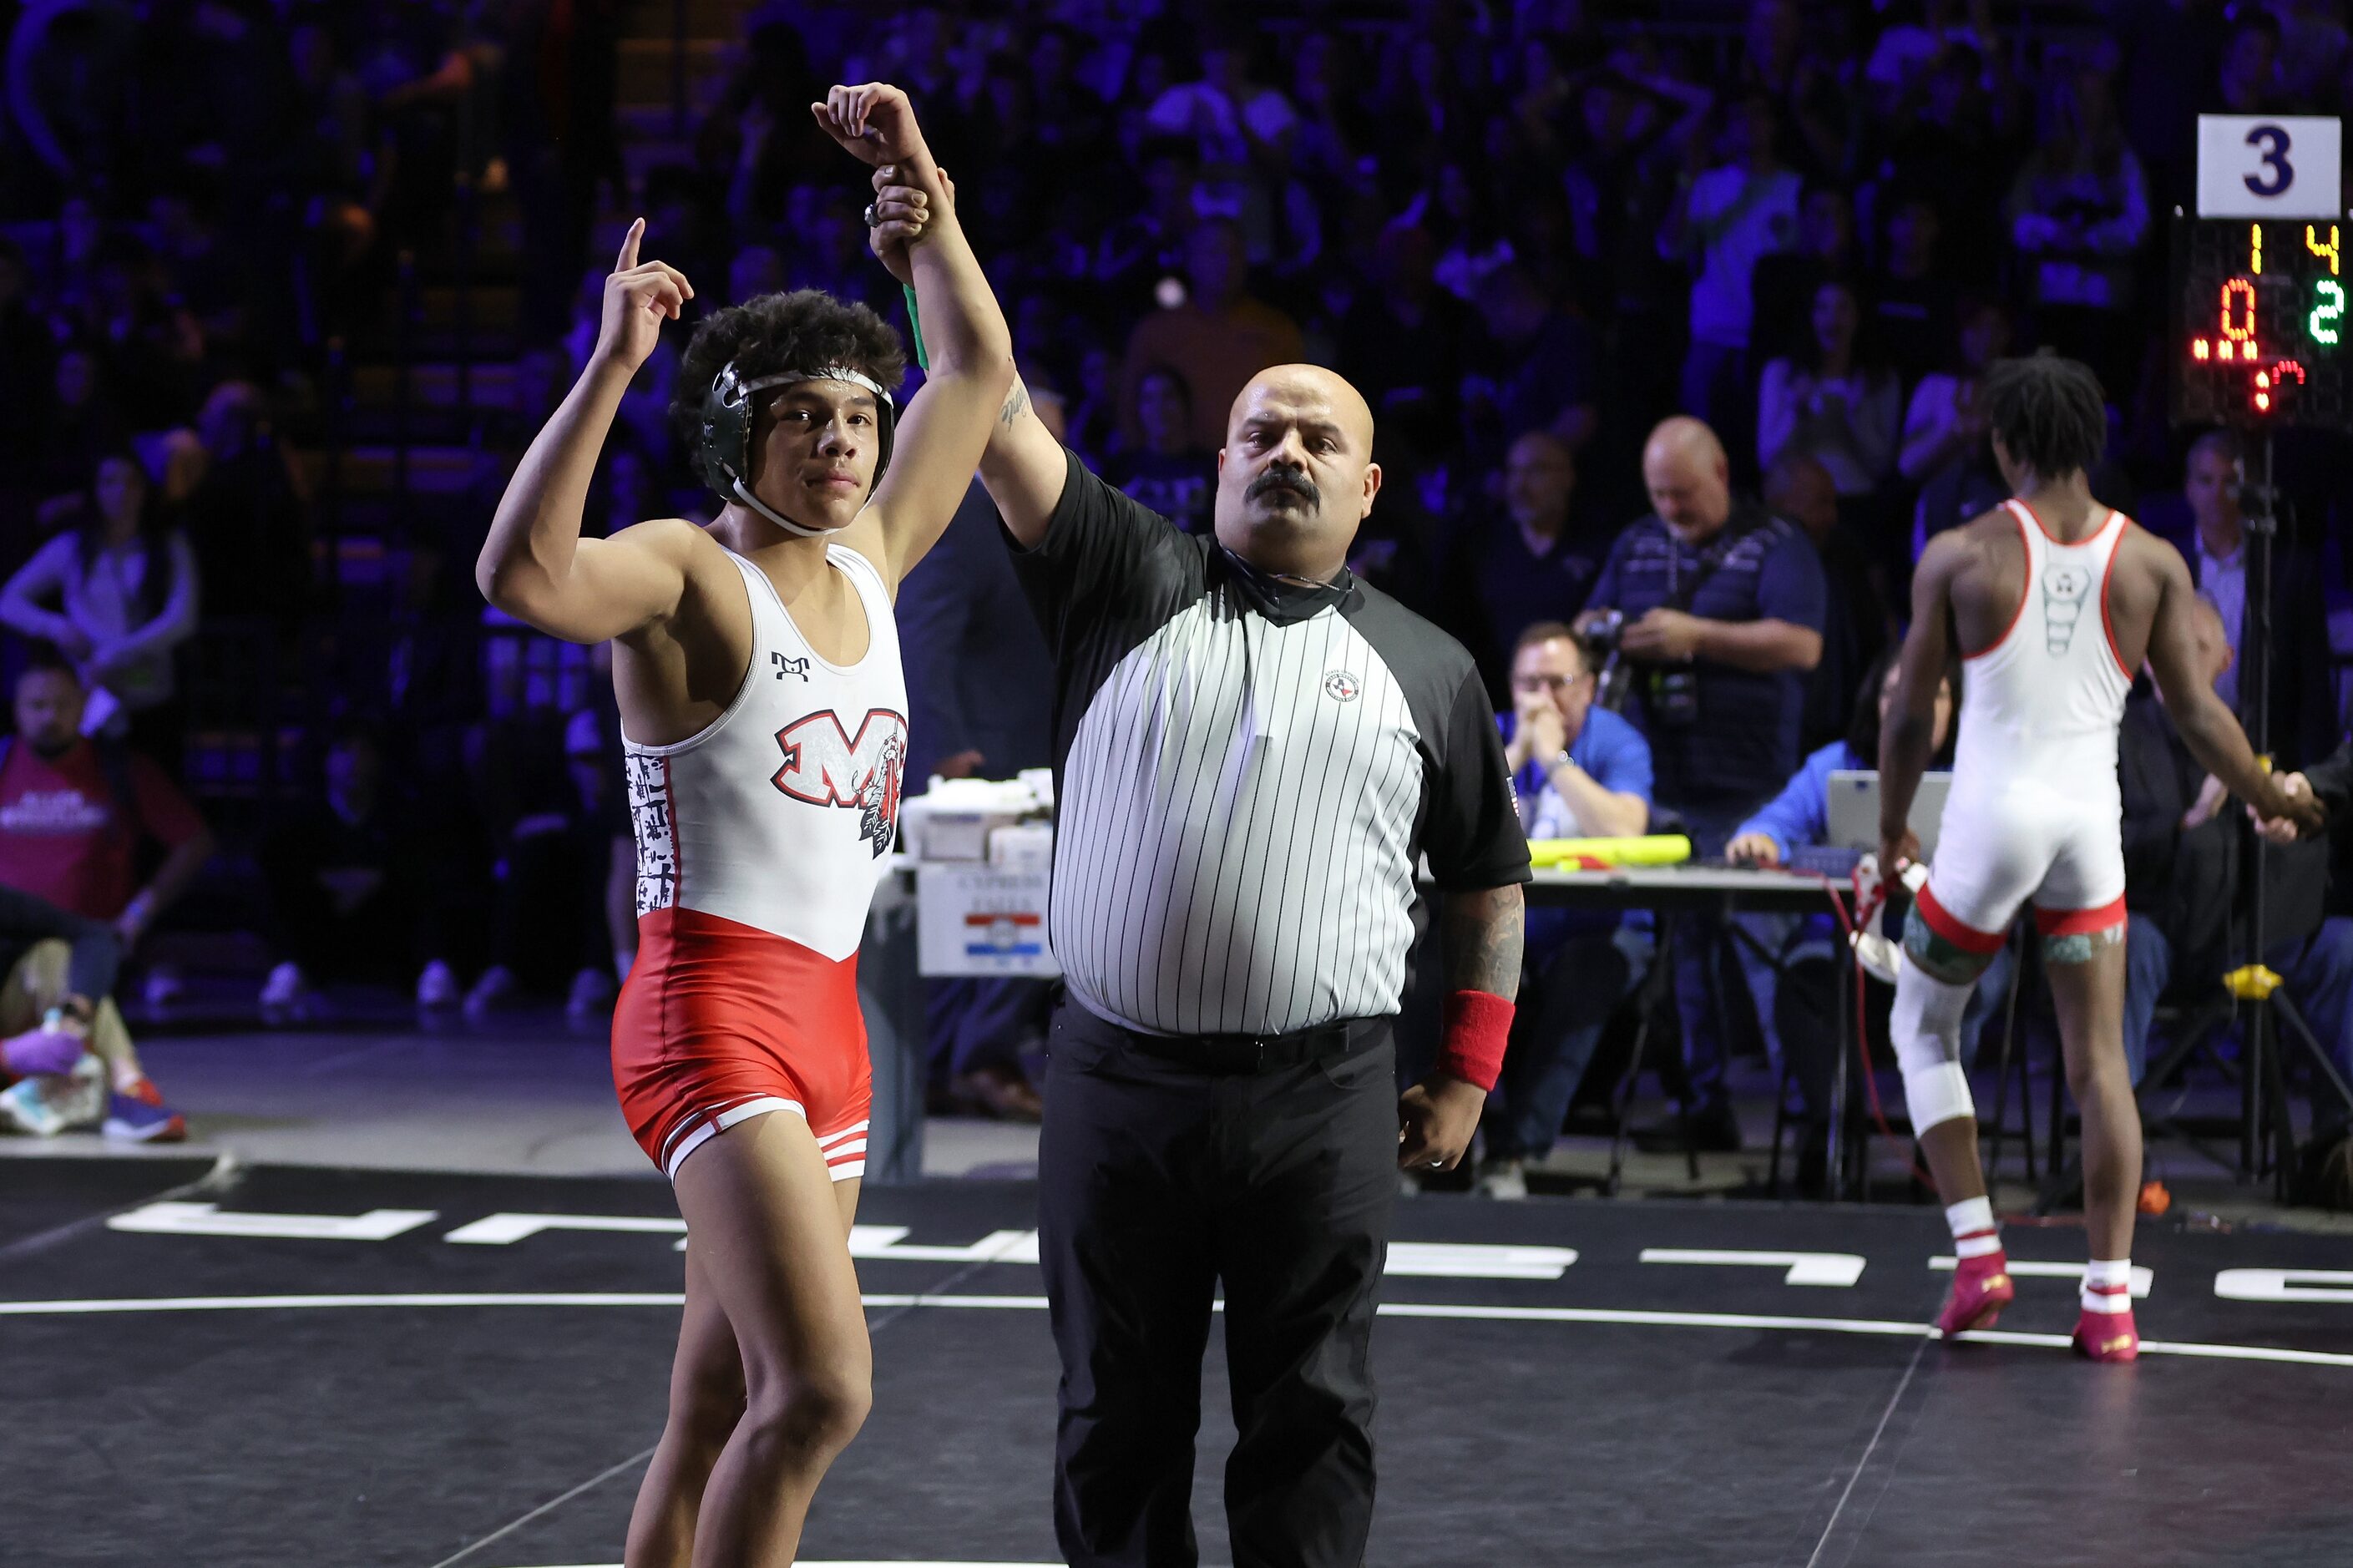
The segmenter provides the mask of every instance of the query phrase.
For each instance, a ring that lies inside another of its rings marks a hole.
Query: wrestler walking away
[[[1965,1004],[2022,905],[2032,902],[2060,1026],[2069,1087],[2082,1115],[2089,1260],[2073,1346],[2094,1361],[2132,1361],[2139,1349],[2129,1303],[2129,1244],[2141,1172],[2141,1132],[2122,1038],[2126,918],[2116,739],[2133,675],[2145,659],[2186,745],[2201,764],[2259,813],[2316,830],[2324,815],[2309,795],[2292,800],[2257,762],[2236,719],[2214,692],[2194,635],[2195,584],[2179,552],[2092,496],[2088,477],[2105,444],[2105,415],[2100,385],[2083,364],[2048,355],[1998,363],[1983,384],[1994,454],[2014,499],[1930,543],[1915,575],[1913,620],[1882,745],[1882,865],[1894,869],[1919,853],[1905,819],[1933,746],[1936,699],[1957,649],[1967,675],[1955,775],[1930,875],[1908,918],[1892,1026],[1911,1121],[1947,1208],[1958,1260],[1954,1286],[1937,1324],[1947,1335],[1990,1326],[2014,1294],[1980,1166],[1972,1096],[1958,1057]]]
[[[604,540],[580,537],[584,498],[625,387],[694,291],[678,269],[640,257],[643,220],[630,227],[605,290],[599,339],[587,368],[529,450],[501,501],[476,571],[488,601],[545,633],[584,645],[611,639],[638,847],[640,951],[613,1019],[615,1083],[633,1134],[671,1180],[689,1228],[684,1306],[665,1429],[639,1494],[625,1549],[628,1567],[781,1568],[793,1561],[814,1488],[860,1426],[871,1399],[871,1349],[847,1239],[862,1172],[871,1079],[853,976],[857,946],[895,827],[905,742],[905,694],[892,610],[896,586],[948,526],[1014,380],[1008,327],[945,202],[910,254],[910,272],[933,362],[902,423],[894,416],[905,355],[896,333],[871,310],[811,290],[763,296],[715,311],[693,333],[679,380],[703,475],[725,503],[712,522],[648,520]],[[903,93],[872,84],[835,89],[812,112],[840,145],[919,192],[937,190],[935,167]]]

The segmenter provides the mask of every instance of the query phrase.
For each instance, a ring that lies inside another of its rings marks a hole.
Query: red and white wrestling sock
[[[1945,1214],[1954,1238],[1957,1264],[1954,1285],[1946,1306],[1936,1320],[1936,1326],[1946,1336],[1991,1327],[2015,1293],[1989,1197],[1981,1196],[1948,1205]]]
[[[2081,1292],[2082,1311],[2072,1342],[2077,1353],[2099,1362],[2128,1362],[2137,1359],[2139,1343],[2131,1309],[2129,1259],[2093,1260],[2087,1266]]]

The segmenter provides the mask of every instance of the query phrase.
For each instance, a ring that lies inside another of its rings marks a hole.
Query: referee
[[[1472,658],[1454,640],[1350,574],[1345,561],[1379,487],[1370,411],[1353,386],[1321,368],[1290,364],[1257,375],[1232,407],[1215,500],[1215,538],[1190,536],[1103,482],[1046,433],[1017,383],[982,466],[1055,660],[1059,821],[1051,926],[1068,991],[1051,1026],[1040,1166],[1042,1258],[1061,1364],[1055,1507],[1058,1541],[1071,1567],[1192,1568],[1198,1554],[1189,1508],[1204,1349],[1220,1282],[1238,1438],[1224,1487],[1236,1568],[1357,1568],[1375,1497],[1369,1334],[1399,1165],[1450,1168],[1465,1153],[1502,1058],[1519,973],[1527,858],[1497,731]],[[1448,991],[1439,1069],[1398,1098],[1390,1034],[1404,984],[1417,867],[1424,857],[1440,891]]]

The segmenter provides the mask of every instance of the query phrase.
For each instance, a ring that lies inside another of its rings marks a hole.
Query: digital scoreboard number
[[[2178,423],[2252,427],[2282,426],[2353,427],[2353,395],[2348,395],[2348,351],[2353,349],[2353,317],[2345,273],[2347,227],[2327,219],[2199,218],[2177,220],[2173,268],[2174,418]]]

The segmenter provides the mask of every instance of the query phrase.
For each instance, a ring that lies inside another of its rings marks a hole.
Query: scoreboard
[[[2344,249],[2353,235],[2334,220],[2182,219],[2176,223],[2173,273],[2174,417],[2179,423],[2241,426],[2353,426],[2353,385],[2348,385],[2348,356],[2353,354],[2353,310],[2349,310]]]
[[[2176,209],[2170,280],[2171,413],[2175,422],[2258,430],[2278,426],[2353,428],[2353,388],[2348,388],[2348,351],[2353,351],[2353,313],[2349,313],[2345,247],[2353,235],[2343,202],[2340,121],[2331,117],[2200,115],[2198,119],[2197,201],[2193,216]]]

